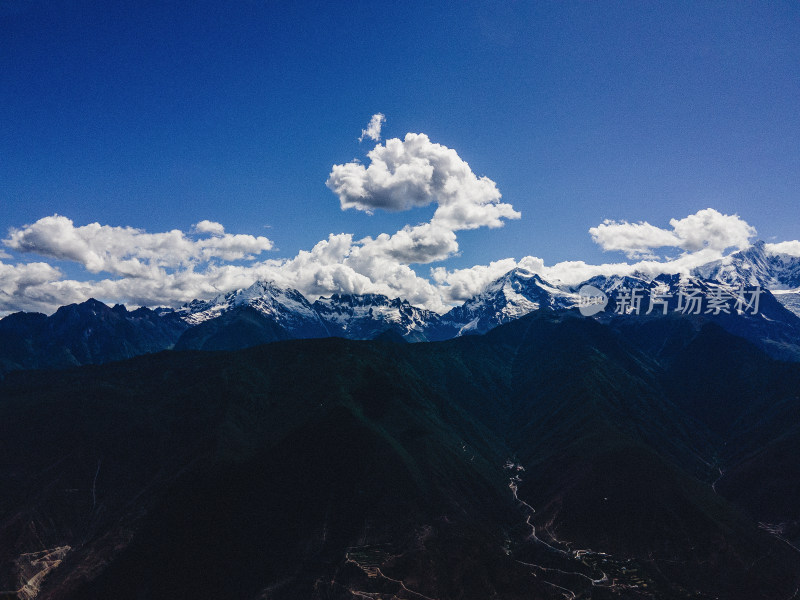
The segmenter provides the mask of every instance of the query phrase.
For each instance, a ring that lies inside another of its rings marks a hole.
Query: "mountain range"
[[[0,320],[0,374],[16,369],[61,367],[82,364],[97,364],[167,349],[231,350],[279,340],[336,337],[371,339],[389,332],[410,342],[439,341],[470,334],[480,334],[536,310],[574,310],[580,303],[579,290],[589,284],[607,295],[611,305],[595,318],[609,318],[617,308],[618,289],[642,289],[644,306],[648,306],[651,291],[656,289],[671,296],[668,310],[676,310],[678,293],[692,287],[707,295],[741,286],[762,287],[758,315],[706,314],[705,308],[695,321],[715,320],[728,330],[757,343],[779,359],[800,360],[800,292],[800,258],[784,254],[769,254],[763,242],[696,269],[688,276],[598,276],[573,287],[552,283],[524,269],[514,269],[487,285],[480,293],[444,314],[417,307],[402,299],[392,299],[380,294],[336,294],[311,302],[296,290],[282,288],[270,282],[258,281],[248,288],[222,294],[208,301],[195,300],[177,309],[138,309],[129,313],[122,305],[110,308],[93,299],[82,304],[63,307],[52,315],[15,313]]]

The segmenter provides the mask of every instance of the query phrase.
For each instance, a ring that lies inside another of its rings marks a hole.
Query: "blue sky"
[[[402,263],[429,281],[431,267],[454,272],[508,258],[539,257],[547,266],[573,260],[601,263],[691,252],[691,244],[638,250],[606,239],[605,248],[627,248],[626,253],[603,250],[588,231],[606,220],[648,223],[671,232],[670,222],[712,207],[721,215],[736,215],[770,243],[798,239],[800,168],[800,5],[795,2],[616,3],[460,3],[206,2],[106,2],[5,0],[0,8],[0,232],[5,238],[57,213],[67,220],[0,247],[0,310],[47,308],[99,291],[106,301],[175,303],[181,295],[204,295],[271,270],[239,271],[210,285],[183,282],[162,298],[157,295],[158,275],[253,264],[295,258],[332,234],[349,233],[354,241],[430,221],[439,205],[436,196],[406,211],[347,209],[326,184],[334,166],[357,160],[369,167],[368,152],[386,140],[423,132],[431,143],[454,150],[476,176],[489,178],[520,218],[503,218],[503,227],[456,226],[457,248],[425,263]],[[115,256],[86,242],[84,227],[135,228],[152,235],[180,229],[187,243],[203,235],[192,228],[205,219],[223,226],[226,235],[242,234],[240,251],[221,256],[205,248],[181,259],[159,263],[151,256],[154,240],[128,236],[125,243],[143,243],[150,250]],[[405,282],[376,280],[375,268],[350,266],[357,274],[287,279],[312,296],[342,284],[361,291],[401,292],[431,306],[430,293],[400,272]],[[149,288],[139,294],[134,281],[93,288],[91,281],[118,281],[133,275],[115,264],[134,259],[151,268]],[[375,113],[386,115],[379,141],[357,139]],[[27,285],[20,284],[24,265],[42,265]],[[86,252],[102,253],[105,261],[87,269]],[[704,220],[707,229],[717,227],[714,215]],[[65,236],[50,248],[42,239]]]

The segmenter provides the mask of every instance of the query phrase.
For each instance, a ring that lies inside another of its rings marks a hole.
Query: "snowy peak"
[[[770,253],[763,241],[758,241],[747,249],[736,252],[720,260],[711,262],[694,270],[693,274],[708,279],[734,286],[759,286],[769,289],[782,304],[800,317],[800,257],[782,253]]]
[[[604,276],[600,275],[589,279],[576,286],[576,291],[586,285],[593,286],[610,295],[621,289],[643,288],[647,288],[651,287],[651,281],[645,277],[613,275],[609,276]]]
[[[734,285],[758,285],[775,290],[787,289],[800,287],[800,258],[789,254],[769,252],[764,241],[758,241],[748,248],[734,253],[720,260],[709,263],[695,269],[695,274],[707,279],[711,279]]]
[[[335,294],[328,298],[322,297],[313,303],[313,307],[324,321],[333,335],[359,339],[371,339],[389,330],[394,332],[411,341],[421,341],[441,338],[435,331],[440,318],[437,314],[431,311],[413,306],[406,300],[398,298],[391,299],[381,294]]]
[[[250,307],[282,328],[288,337],[340,336],[352,339],[371,339],[390,331],[409,341],[434,341],[472,333],[483,333],[497,326],[540,309],[557,310],[575,308],[579,303],[579,290],[584,285],[591,285],[607,293],[613,313],[619,295],[635,288],[648,307],[651,294],[665,294],[677,299],[680,290],[690,288],[701,291],[706,296],[720,296],[716,289],[721,286],[726,288],[757,287],[785,293],[777,298],[797,314],[800,301],[786,291],[800,285],[800,259],[787,255],[770,253],[762,241],[748,248],[698,268],[689,275],[662,275],[653,279],[642,274],[597,276],[571,288],[552,284],[537,274],[522,268],[515,268],[489,283],[481,292],[443,315],[411,305],[407,300],[378,294],[334,294],[311,303],[297,290],[282,288],[269,281],[258,281],[249,287],[220,295],[209,301],[192,301],[175,312],[188,324],[197,325],[220,316],[237,307]]]
[[[695,269],[693,274],[706,279],[714,280],[731,285],[738,285],[774,287],[778,282],[774,272],[771,258],[767,255],[764,242],[758,241],[747,249],[736,252],[722,259],[701,266]]]
[[[544,308],[554,310],[576,306],[577,294],[560,289],[544,280],[538,275],[524,269],[516,268],[490,283],[481,293],[466,301],[462,306],[454,308],[443,317],[445,321],[459,325],[459,335],[474,333],[482,333],[498,325],[521,317],[533,311]]]
[[[769,259],[773,275],[782,288],[787,289],[793,289],[797,290],[800,286],[800,257],[787,254],[782,254],[778,253],[769,255]]]
[[[183,320],[193,326],[218,317],[234,308],[248,306],[271,319],[286,329],[289,334],[298,337],[322,337],[328,334],[325,324],[309,302],[300,292],[291,288],[282,288],[271,282],[258,281],[249,287],[220,295],[207,302],[196,300],[183,306],[176,311]]]
[[[705,278],[697,275],[675,274],[662,274],[653,279],[642,277],[620,276],[598,276],[586,281],[580,286],[591,285],[606,293],[611,303],[605,313],[627,314],[631,311],[619,311],[619,301],[631,308],[636,308],[628,304],[629,300],[638,298],[642,313],[650,304],[652,299],[656,299],[662,313],[677,310],[685,314],[705,314],[706,304],[712,299],[727,314],[731,314],[736,300],[740,295],[744,301],[755,293],[760,297],[767,295],[767,290],[757,285],[742,284],[739,280],[735,283]],[[690,311],[683,306],[681,299],[691,299]],[[728,300],[723,308],[722,299]]]
[[[431,311],[413,306],[406,300],[398,298],[392,299],[380,294],[335,294],[328,298],[322,297],[312,304],[298,291],[290,288],[282,288],[271,282],[259,281],[249,287],[218,296],[206,302],[196,300],[183,306],[175,312],[186,322],[192,325],[199,325],[224,315],[235,309],[250,307],[284,329],[288,337],[314,337],[339,336],[354,339],[371,339],[388,330],[394,331],[409,341],[424,341],[451,337],[450,332],[438,332],[439,315]]]
[[[390,307],[397,308],[403,305],[410,305],[407,301],[399,298],[391,299],[382,294],[369,293],[367,294],[334,294],[329,298],[321,297],[313,304],[323,309],[327,307],[334,310],[354,310],[361,307],[367,307],[371,308],[380,307]]]

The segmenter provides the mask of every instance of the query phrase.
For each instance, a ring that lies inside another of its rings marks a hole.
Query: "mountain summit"
[[[722,259],[708,263],[695,269],[694,274],[701,277],[714,280],[732,285],[746,285],[753,286],[758,285],[772,289],[784,289],[800,287],[800,257],[796,257],[786,254],[772,254],[767,251],[766,244],[762,241],[758,241],[748,248],[734,253]]]
[[[521,317],[535,310],[544,309],[556,310],[574,307],[577,303],[577,295],[569,291],[565,291],[543,280],[540,276],[522,268],[515,268],[492,282],[479,294],[465,302],[462,306],[453,308],[442,319],[458,329],[458,335],[483,333],[501,324]]]
[[[398,298],[392,299],[380,294],[334,294],[328,298],[322,297],[314,302],[313,307],[326,324],[331,335],[353,339],[371,339],[388,330],[395,332],[408,341],[434,341],[453,337],[449,327],[442,324],[440,316],[435,312],[411,305],[407,300]]]
[[[219,295],[208,302],[194,301],[181,307],[176,312],[182,319],[191,325],[196,325],[218,317],[238,307],[248,306],[270,319],[286,331],[290,337],[303,338],[326,337],[328,333],[327,327],[309,301],[297,290],[290,288],[282,288],[272,282],[264,281],[257,281],[249,287]]]

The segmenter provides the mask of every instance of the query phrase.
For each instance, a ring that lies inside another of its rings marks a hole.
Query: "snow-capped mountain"
[[[68,356],[58,364],[79,364],[99,362],[171,348],[190,349],[235,349],[279,340],[336,336],[354,339],[373,339],[381,335],[399,337],[409,342],[445,340],[462,335],[479,334],[540,309],[553,310],[578,308],[581,288],[589,284],[607,295],[607,305],[595,318],[611,320],[620,314],[657,315],[677,313],[697,323],[713,320],[728,330],[765,347],[775,356],[794,360],[800,356],[800,258],[789,255],[770,253],[761,241],[749,248],[696,269],[691,275],[660,275],[653,280],[640,274],[629,276],[597,276],[573,287],[558,286],[525,269],[514,269],[488,284],[481,292],[443,315],[410,304],[407,300],[376,294],[336,294],[310,302],[301,292],[261,280],[247,288],[220,295],[208,301],[195,300],[177,309],[142,309],[126,314],[122,306],[112,309],[94,300],[84,304],[95,312],[84,320],[70,317],[69,322],[80,325],[66,331],[58,350],[41,351],[41,356]],[[52,317],[18,314],[2,320],[0,332],[6,331],[6,370],[51,364],[20,358],[31,354],[19,345],[32,336],[44,343],[54,335],[36,335],[45,319],[56,323],[76,311],[65,306]],[[96,345],[93,331],[123,331],[98,325],[101,315],[118,315],[126,328],[124,340],[138,340],[119,356],[110,351],[84,352],[78,358],[72,346],[83,348],[84,340]],[[736,292],[759,287],[759,311],[737,309]]]
[[[282,288],[270,282],[257,282],[248,288],[220,295],[209,301],[194,300],[175,311],[188,325],[196,325],[215,318],[237,307],[249,306],[282,327],[289,337],[339,336],[354,339],[370,339],[387,330],[393,331],[409,341],[439,340],[466,334],[485,332],[494,327],[542,308],[553,310],[576,307],[579,301],[578,292],[583,285],[593,285],[613,299],[619,289],[665,287],[677,295],[677,287],[693,286],[707,294],[713,294],[714,282],[728,287],[759,286],[776,292],[776,298],[800,316],[800,297],[793,288],[800,287],[800,258],[784,254],[770,254],[762,241],[753,246],[697,268],[690,277],[652,280],[642,275],[624,276],[597,276],[571,288],[550,283],[537,274],[520,268],[514,269],[488,284],[480,293],[443,315],[413,305],[401,298],[392,299],[380,294],[334,294],[311,303],[297,290]]]
[[[800,258],[788,254],[772,253],[767,251],[766,244],[762,241],[758,241],[747,249],[736,252],[724,258],[707,264],[695,269],[695,274],[707,279],[712,279],[731,284],[759,285],[772,289],[788,289],[800,287]]]
[[[782,286],[786,286],[787,288],[796,290],[800,289],[800,257],[794,256],[787,254],[771,254],[770,259],[774,276]]]
[[[662,274],[653,279],[625,276],[594,277],[583,284],[592,285],[604,291],[609,296],[609,304],[606,310],[606,314],[642,314],[678,312],[685,315],[730,314],[758,314],[764,310],[760,300],[768,295],[768,290],[758,290],[758,284],[748,285],[743,288],[739,285],[692,275]],[[777,305],[771,296],[765,307],[773,310]]]
[[[290,336],[299,338],[322,337],[329,335],[327,327],[311,304],[299,291],[289,288],[282,288],[271,282],[258,281],[249,287],[220,295],[207,302],[195,300],[181,307],[176,312],[183,320],[191,325],[196,325],[218,317],[234,308],[248,306],[272,320],[284,329]]]
[[[608,297],[608,306],[597,316],[601,321],[614,323],[618,327],[623,320],[626,328],[645,323],[652,317],[670,316],[689,320],[697,328],[711,321],[729,332],[755,343],[776,358],[796,360],[800,357],[800,318],[787,309],[769,290],[757,283],[752,284],[730,283],[693,275],[663,274],[653,279],[614,276],[594,278],[586,282],[604,291]]]
[[[734,253],[719,260],[708,263],[695,269],[692,273],[705,279],[715,280],[732,285],[745,285],[754,286],[759,285],[770,288],[780,284],[778,275],[775,271],[772,258],[767,254],[763,240],[758,242],[748,248]]]
[[[646,277],[640,276],[624,276],[618,275],[604,276],[600,275],[589,279],[576,286],[573,290],[577,291],[584,286],[590,285],[599,289],[609,295],[612,295],[622,289],[643,288],[648,288],[652,287],[652,281]]]
[[[769,289],[780,303],[800,317],[800,258],[788,254],[768,253],[764,241],[758,241],[747,249],[736,252],[724,258],[696,268],[693,274],[703,278],[718,281],[732,285],[760,286]]]
[[[371,339],[388,330],[394,331],[409,341],[432,341],[451,337],[449,328],[441,326],[441,317],[433,311],[413,306],[405,299],[391,299],[381,294],[334,294],[328,298],[322,297],[314,302],[313,307],[326,324],[331,335],[356,339]]]
[[[271,282],[258,282],[249,288],[225,294],[207,302],[193,301],[176,311],[189,325],[197,325],[209,321],[238,307],[250,307],[284,330],[277,339],[334,336],[355,339],[370,339],[391,330],[408,341],[433,341],[471,334],[479,334],[539,309],[555,310],[575,308],[579,302],[578,290],[585,285],[592,285],[607,294],[610,302],[604,314],[630,313],[635,309],[632,304],[619,308],[619,298],[633,289],[638,290],[632,299],[640,298],[637,308],[643,314],[654,311],[705,315],[709,305],[704,304],[700,312],[678,306],[679,297],[691,298],[690,290],[706,299],[729,297],[732,288],[760,286],[765,289],[786,286],[792,279],[797,258],[767,255],[763,242],[696,270],[693,275],[662,275],[652,280],[642,275],[625,276],[615,275],[594,277],[573,288],[560,287],[525,269],[514,269],[488,284],[482,292],[443,315],[411,305],[407,300],[376,294],[336,294],[318,299],[312,304],[297,290],[281,288]],[[791,321],[770,294],[758,317],[763,323],[769,320],[783,324]],[[734,303],[732,299],[727,310],[720,309],[723,316],[731,314]],[[651,295],[660,295],[658,305],[650,306]],[[770,331],[768,337],[776,337],[775,332]]]
[[[776,299],[786,308],[799,317],[800,317],[800,291],[773,290],[772,292]]]
[[[544,280],[538,275],[524,269],[516,268],[490,283],[483,291],[460,306],[452,309],[441,318],[444,322],[455,327],[458,335],[483,333],[498,325],[521,317],[533,311],[541,309],[562,309],[577,306],[578,294],[560,289]]]

